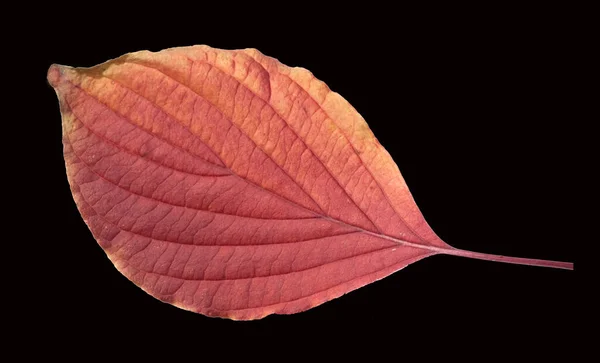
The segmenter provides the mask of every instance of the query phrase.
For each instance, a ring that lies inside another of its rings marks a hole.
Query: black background
[[[274,19],[237,24],[230,18],[166,26],[150,21],[143,26],[123,26],[127,19],[111,13],[111,20],[100,26],[92,21],[52,23],[51,35],[28,43],[36,51],[31,76],[41,92],[34,110],[38,119],[33,149],[39,151],[36,163],[43,172],[43,183],[37,183],[38,213],[47,217],[38,226],[46,234],[36,253],[41,260],[31,314],[36,316],[35,328],[52,337],[72,341],[118,330],[123,337],[142,336],[149,345],[174,332],[196,337],[218,336],[255,338],[294,330],[327,334],[342,327],[358,337],[389,330],[392,338],[410,335],[420,340],[436,340],[501,349],[524,348],[534,354],[538,351],[569,354],[577,317],[576,271],[512,265],[439,255],[422,260],[391,276],[305,312],[288,316],[271,316],[255,322],[235,322],[187,312],[154,299],[123,277],[111,264],[82,221],[69,190],[62,155],[60,116],[56,96],[44,78],[51,63],[88,67],[132,51],[198,44],[227,49],[254,47],[288,65],[305,67],[348,100],[366,120],[376,136],[396,161],[425,218],[440,237],[457,248],[514,256],[574,262],[573,226],[567,221],[572,210],[564,205],[570,196],[564,185],[570,163],[563,151],[569,138],[564,132],[563,83],[570,75],[563,61],[569,45],[561,20],[518,11],[495,17],[488,11],[475,16],[430,9],[414,19],[411,14],[383,17],[385,10],[366,21],[366,16],[348,17],[339,13],[335,24],[331,17],[269,23]]]

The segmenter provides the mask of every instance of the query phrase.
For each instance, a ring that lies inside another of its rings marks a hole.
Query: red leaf
[[[226,50],[197,46],[160,51],[131,53],[92,68],[74,68],[52,65],[47,78],[56,91],[61,105],[65,161],[72,192],[84,220],[117,269],[152,296],[182,308],[207,315],[247,320],[260,318],[273,313],[288,314],[306,310],[386,276],[418,260],[439,253],[497,261],[572,269],[571,263],[496,256],[454,249],[436,236],[419,211],[395,163],[354,108],[305,69],[288,67],[254,49]]]

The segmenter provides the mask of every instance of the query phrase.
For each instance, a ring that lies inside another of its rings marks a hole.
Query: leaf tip
[[[80,73],[80,69],[68,66],[56,64],[52,64],[49,68],[47,74],[47,79],[49,84],[58,92],[62,85],[64,85],[66,81],[72,80]]]
[[[56,88],[59,84],[61,80],[64,73],[64,68],[66,67],[61,65],[55,64],[53,64],[49,67],[47,75],[47,79],[50,85],[54,88]]]

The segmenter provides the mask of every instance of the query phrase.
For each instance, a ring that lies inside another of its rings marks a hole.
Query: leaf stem
[[[549,260],[534,259],[514,257],[490,254],[475,252],[453,248],[452,246],[444,247],[430,246],[406,241],[392,237],[357,228],[360,231],[373,236],[389,240],[406,246],[428,250],[438,254],[444,254],[464,257],[483,260],[525,265],[555,268],[570,270],[574,270],[574,264],[570,262],[553,261]]]
[[[564,262],[547,260],[523,258],[489,254],[457,249],[443,249],[440,253],[451,255],[484,260],[516,264],[535,266],[556,268],[570,270],[574,270],[574,264],[570,262]]]

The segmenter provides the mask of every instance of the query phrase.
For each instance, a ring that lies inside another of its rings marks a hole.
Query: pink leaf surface
[[[286,314],[304,311],[384,277],[426,257],[440,253],[496,261],[572,269],[571,263],[498,256],[455,249],[441,240],[427,224],[414,201],[396,164],[372,133],[365,121],[348,102],[303,68],[290,68],[254,49],[222,50],[201,45],[160,51],[130,53],[89,69],[52,65],[47,78],[58,94],[63,121],[63,140],[68,179],[80,213],[100,245],[120,272],[154,297],[184,309],[207,315],[244,320],[257,319],[273,313]]]

